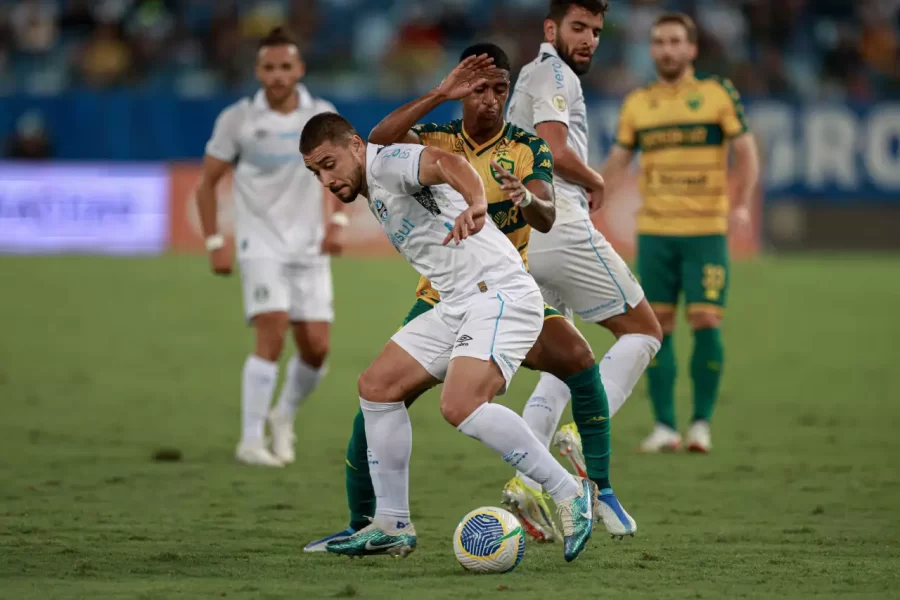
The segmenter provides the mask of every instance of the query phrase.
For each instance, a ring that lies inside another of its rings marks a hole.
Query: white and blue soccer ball
[[[454,534],[454,549],[457,559],[465,569],[478,573],[502,573],[511,571],[521,562],[525,552],[525,537],[522,526],[515,516],[502,508],[490,507],[481,507],[470,512],[461,520]]]

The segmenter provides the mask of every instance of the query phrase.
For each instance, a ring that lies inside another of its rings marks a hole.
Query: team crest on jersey
[[[258,285],[255,289],[253,294],[256,301],[260,303],[264,302],[268,299],[270,294],[267,286],[263,285]]]
[[[430,213],[435,216],[441,215],[440,209],[430,188],[425,186],[424,188],[412,196]]]
[[[505,156],[501,157],[499,156],[495,158],[498,165],[510,173],[514,173],[515,166],[515,162]],[[498,174],[493,167],[490,167],[491,173],[494,179],[499,183],[503,183]]]
[[[696,92],[687,97],[686,103],[688,107],[693,111],[697,111],[702,106],[703,102],[703,96],[699,93]]]
[[[254,137],[259,140],[263,139],[268,136],[268,132],[266,130],[262,129],[257,129],[254,133]]]
[[[374,204],[378,218],[383,222],[387,221],[388,217],[388,211],[383,201],[376,199]]]
[[[554,107],[560,112],[564,112],[567,107],[567,103],[565,98],[562,94],[558,94],[552,97],[552,102]]]

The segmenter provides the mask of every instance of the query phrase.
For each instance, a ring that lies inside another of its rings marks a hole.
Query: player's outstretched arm
[[[411,129],[430,112],[445,101],[462,99],[485,81],[492,68],[493,60],[485,54],[468,57],[456,66],[438,87],[424,95],[400,107],[388,115],[372,129],[368,139],[369,143],[384,145],[396,143],[406,143],[421,144],[420,136]]]
[[[491,165],[502,181],[501,189],[505,192],[514,205],[520,207],[526,222],[536,230],[542,233],[549,232],[555,220],[556,211],[552,185],[541,179],[533,179],[524,184],[514,175],[492,160]]]
[[[209,251],[211,267],[214,273],[218,275],[231,275],[233,259],[230,252],[218,230],[216,186],[232,165],[227,162],[216,158],[208,154],[204,156],[202,177],[197,192],[198,209],[202,231]]]
[[[586,188],[591,193],[591,211],[598,209],[602,204],[605,187],[605,183],[602,176],[583,162],[574,150],[569,147],[567,142],[568,128],[566,124],[558,121],[547,121],[536,125],[537,135],[544,139],[550,147],[554,160],[554,172],[569,181]]]
[[[444,242],[445,246],[452,240],[458,244],[470,235],[477,233],[484,226],[487,209],[487,201],[483,182],[477,172],[464,158],[434,147],[428,147],[422,152],[419,165],[419,183],[424,186],[448,184],[461,194],[469,207],[457,217],[454,225]]]

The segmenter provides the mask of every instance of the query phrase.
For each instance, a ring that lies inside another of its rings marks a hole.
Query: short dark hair
[[[282,26],[278,26],[274,28],[259,41],[259,49],[289,45],[299,47],[297,40],[290,30]]]
[[[478,56],[485,54],[494,60],[493,66],[502,70],[511,71],[511,64],[508,56],[502,48],[495,44],[491,43],[479,43],[467,47],[462,53],[460,57],[460,62],[472,56]]]
[[[580,7],[587,10],[595,15],[600,14],[605,14],[609,7],[609,0],[551,0],[547,19],[560,23],[567,13],[570,7]]]
[[[326,142],[331,142],[344,144],[348,143],[353,136],[358,134],[354,127],[347,119],[333,112],[326,112],[315,115],[307,122],[302,131],[300,141],[300,153],[308,154]]]
[[[688,41],[693,44],[697,44],[698,38],[698,33],[696,25],[693,19],[687,14],[679,12],[669,12],[661,15],[656,19],[653,26],[654,28],[664,24],[677,24],[683,26],[686,30]]]

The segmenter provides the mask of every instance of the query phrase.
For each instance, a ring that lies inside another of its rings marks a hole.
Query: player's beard
[[[588,73],[590,69],[593,57],[586,63],[579,63],[574,60],[574,52],[563,42],[560,39],[555,46],[558,54],[567,65],[579,76]]]
[[[657,73],[659,78],[665,81],[671,82],[679,80],[683,75],[690,64],[686,62],[680,63],[673,60],[665,67],[661,61],[656,64]]]

